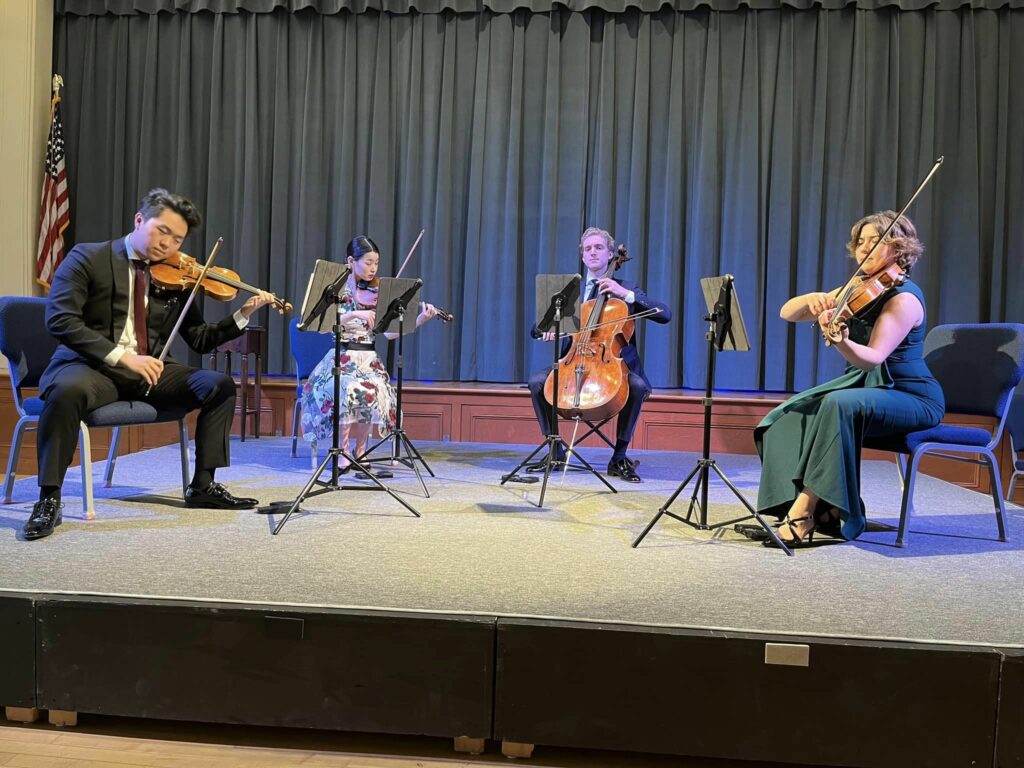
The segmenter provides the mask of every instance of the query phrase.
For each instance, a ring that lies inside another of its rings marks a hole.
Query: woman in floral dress
[[[358,303],[357,296],[365,292],[356,288],[360,282],[368,283],[376,277],[379,266],[379,248],[369,237],[359,236],[349,242],[346,251],[348,264],[353,271],[341,294],[342,355],[340,359],[340,427],[339,446],[348,452],[351,440],[355,441],[354,456],[358,457],[365,451],[372,424],[378,424],[382,434],[390,433],[395,423],[395,393],[390,381],[390,376],[374,349],[375,307]],[[333,346],[308,377],[301,396],[301,418],[303,437],[310,442],[315,465],[318,441],[333,441],[332,413],[334,394],[334,351]],[[416,329],[436,315],[433,305],[422,304],[422,310],[416,318]],[[348,460],[342,457],[340,465],[347,470]]]

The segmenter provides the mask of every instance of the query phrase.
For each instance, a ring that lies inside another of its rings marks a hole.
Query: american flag
[[[62,235],[70,222],[67,182],[65,170],[65,154],[63,133],[60,115],[60,97],[54,97],[51,123],[48,141],[42,192],[37,257],[37,281],[48,288],[56,269],[63,257],[63,244]]]

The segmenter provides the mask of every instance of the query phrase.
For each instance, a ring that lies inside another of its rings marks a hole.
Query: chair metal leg
[[[298,431],[299,423],[300,403],[298,399],[296,399],[293,409],[292,436],[291,457],[293,458],[297,457],[297,451]]]
[[[185,494],[190,480],[190,466],[189,443],[188,430],[187,425],[184,419],[178,419],[179,435],[179,441],[181,456],[182,488],[183,498]]]
[[[16,424],[12,440],[3,490],[3,503],[8,504],[12,502],[12,497],[18,461],[22,444],[25,428],[30,423],[36,421],[35,418],[22,416]]]
[[[108,453],[105,475],[105,487],[112,487],[112,480],[117,458],[120,438],[120,427],[114,427],[112,432],[110,446]]]
[[[80,438],[79,443],[83,490],[83,496],[82,501],[85,520],[91,520],[95,518],[91,454],[91,443],[89,429],[84,423],[80,423]]]
[[[901,488],[904,488],[906,483],[907,457],[900,453],[895,453],[895,461],[899,476]]]
[[[1013,497],[1015,493],[1018,478],[1022,475],[1022,470],[1015,469],[1010,478],[1008,489],[1005,499],[1006,503],[1013,503]]]
[[[1002,496],[1001,479],[998,466],[998,463],[994,454],[990,449],[980,451],[987,461],[990,470],[991,492],[994,503],[999,535],[999,539],[1002,543],[1007,541],[1005,517],[1005,505]]]
[[[904,477],[904,484],[899,525],[896,542],[897,547],[905,547],[905,536],[908,519],[913,510],[913,495],[914,487],[918,474],[918,465],[925,452],[915,450],[909,457]]]

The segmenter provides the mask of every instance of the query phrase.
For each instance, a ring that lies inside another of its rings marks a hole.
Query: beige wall
[[[0,244],[0,295],[27,295],[41,293],[34,281],[34,268],[43,166],[48,128],[52,55],[53,0],[0,0]]]

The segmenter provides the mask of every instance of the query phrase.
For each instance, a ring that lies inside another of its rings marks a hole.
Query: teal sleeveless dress
[[[865,510],[860,495],[860,460],[863,438],[901,434],[937,426],[945,411],[943,392],[922,358],[926,324],[924,318],[877,368],[866,372],[849,365],[842,376],[800,393],[771,411],[755,430],[754,438],[762,463],[757,509],[762,513],[783,516],[804,487],[840,512],[842,538],[855,539],[865,530]],[[925,306],[921,289],[909,279],[880,298],[864,315],[849,322],[850,338],[857,343],[867,344],[873,327],[887,302],[900,293],[912,293]]]

